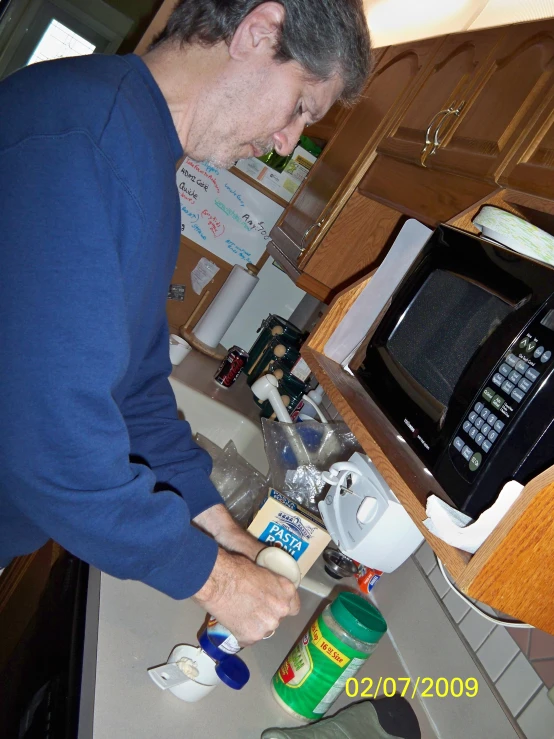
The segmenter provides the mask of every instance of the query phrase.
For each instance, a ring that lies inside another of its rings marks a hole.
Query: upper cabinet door
[[[430,156],[435,155],[439,142],[451,124],[469,102],[469,92],[475,81],[484,70],[503,33],[497,29],[462,34],[447,37],[435,57],[419,88],[413,90],[409,105],[396,125],[391,128],[378,147],[378,151],[409,162],[425,165]]]
[[[541,109],[523,142],[517,147],[499,179],[500,183],[506,186],[552,200],[554,200],[554,86],[551,86],[550,94],[545,95]]]
[[[390,124],[392,117],[402,111],[402,104],[420,75],[424,71],[440,41],[433,39],[387,49],[381,56],[371,77],[361,100],[351,111],[312,169],[304,184],[271,232],[272,239],[280,252],[293,264],[305,264],[360,181],[375,155],[375,148],[384,128]]]
[[[517,147],[528,134],[552,89],[554,74],[554,19],[542,22],[511,26],[495,50],[492,59],[487,63],[485,73],[478,76],[459,116],[450,115],[445,129],[439,137],[439,146],[435,154],[427,158],[427,166],[439,168],[484,179],[493,182],[497,181]]]

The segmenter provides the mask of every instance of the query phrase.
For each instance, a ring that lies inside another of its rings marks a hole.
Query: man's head
[[[337,98],[350,105],[357,99],[369,74],[371,61],[370,42],[361,0],[179,0],[164,30],[150,48],[155,52],[170,48],[173,52],[194,50],[206,53],[206,65],[217,71],[195,105],[195,116],[187,115],[186,152],[195,159],[208,159],[225,168],[238,159],[257,156],[274,148],[280,153],[287,154],[293,149],[304,127],[323,116]]]

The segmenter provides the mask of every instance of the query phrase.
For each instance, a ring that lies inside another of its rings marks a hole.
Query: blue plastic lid
[[[217,647],[210,639],[207,630],[203,630],[198,637],[199,644],[205,653],[215,661],[219,661],[226,658],[232,656],[225,652],[224,652]]]
[[[248,682],[250,677],[250,673],[248,667],[240,658],[235,655],[231,655],[220,661],[216,666],[216,673],[223,683],[236,690],[242,689]]]

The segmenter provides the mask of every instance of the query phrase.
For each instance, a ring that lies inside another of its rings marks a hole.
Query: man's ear
[[[229,55],[236,60],[243,60],[254,54],[268,54],[272,56],[285,18],[285,8],[278,2],[268,1],[258,6],[245,17],[238,27],[229,45]]]

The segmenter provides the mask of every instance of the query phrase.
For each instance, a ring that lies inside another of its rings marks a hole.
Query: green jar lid
[[[387,631],[387,624],[380,611],[364,598],[354,593],[342,591],[330,605],[331,614],[338,623],[356,639],[369,643],[377,643]]]

